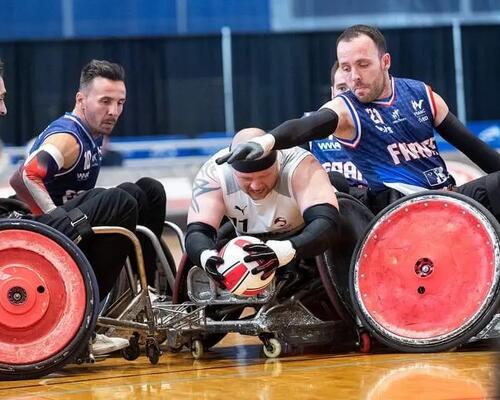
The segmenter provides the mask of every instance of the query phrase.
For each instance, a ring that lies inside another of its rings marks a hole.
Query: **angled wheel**
[[[500,226],[488,210],[472,199],[455,193],[432,191],[403,198],[388,207],[376,217],[369,227],[365,238],[359,243],[352,259],[350,281],[352,300],[360,319],[382,343],[399,350],[411,352],[422,352],[447,350],[463,343],[484,328],[498,307],[500,300],[500,249],[498,241]]]
[[[97,283],[91,267],[83,254],[76,245],[58,231],[34,221],[0,219],[0,379],[20,379],[40,377],[59,369],[79,355],[88,344],[89,337],[95,326],[98,311],[96,305],[99,298]]]

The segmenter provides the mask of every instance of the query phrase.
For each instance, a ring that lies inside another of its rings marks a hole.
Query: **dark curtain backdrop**
[[[112,135],[119,136],[133,136],[167,134],[196,134],[202,131],[218,131],[224,129],[224,116],[220,40],[217,36],[207,37],[185,37],[150,39],[85,40],[81,41],[0,43],[0,56],[6,64],[5,81],[8,93],[8,116],[0,121],[0,135],[5,143],[20,145],[39,133],[53,120],[65,112],[73,109],[81,67],[92,58],[108,60],[121,63],[126,71],[127,99],[124,111]]]
[[[336,40],[340,32],[328,33],[305,33],[262,35],[238,35],[233,38],[233,54],[236,128],[241,128],[255,124],[266,129],[272,128],[284,120],[301,116],[304,111],[315,110],[328,100],[330,95],[330,68],[336,58],[335,49]],[[451,28],[428,28],[424,29],[383,30],[392,58],[391,72],[396,76],[405,77],[426,81],[438,93],[446,99],[451,109],[456,109],[453,51]]]
[[[467,120],[489,120],[500,119],[500,106],[498,102],[498,93],[500,93],[500,81],[498,77],[500,69],[500,26],[465,26],[462,29],[464,76],[464,83],[466,96]]]
[[[0,57],[6,62],[6,74],[8,117],[0,121],[0,134],[5,143],[21,145],[45,128],[48,123],[73,107],[81,66],[92,58],[103,58],[122,63],[126,69],[128,97],[123,115],[113,134],[117,136],[173,135],[177,134],[192,135],[213,131],[224,131],[224,101],[220,36],[214,36],[33,42],[0,43]],[[237,129],[255,125],[268,130],[287,119],[301,116],[303,112],[318,109],[330,96],[329,72],[335,57],[335,42],[339,32],[320,32],[322,33],[237,34],[232,37],[235,124]],[[452,36],[450,27],[434,28],[384,30],[392,60],[393,75],[424,80],[447,101],[452,110],[456,112],[456,102]],[[495,72],[499,70],[498,41],[500,27],[482,27],[463,28],[465,78],[469,119],[500,118],[494,99],[488,100],[497,93]]]

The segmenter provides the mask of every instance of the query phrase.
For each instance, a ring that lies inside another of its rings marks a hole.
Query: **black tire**
[[[367,227],[374,218],[374,214],[364,205],[358,200],[352,196],[345,193],[337,192],[337,196],[341,218],[340,223],[339,237],[334,246],[326,251],[317,261],[318,266],[324,287],[331,301],[343,319],[352,321],[355,317],[355,312],[351,300],[349,288],[349,280],[351,259],[357,244],[364,237]]]
[[[440,201],[444,204],[448,202],[462,208],[462,212],[467,216],[466,210],[483,222],[482,226],[487,231],[492,243],[488,242],[493,248],[495,271],[498,276],[500,260],[498,239],[500,235],[500,225],[493,215],[483,206],[473,199],[453,192],[429,191],[404,197],[382,210],[367,228],[366,234],[363,240],[358,243],[352,259],[349,285],[352,301],[357,315],[364,326],[368,328],[375,338],[390,347],[403,352],[436,352],[449,350],[465,343],[472,337],[478,333],[490,322],[500,305],[500,277],[495,276],[489,293],[480,309],[464,324],[458,329],[453,330],[449,334],[426,338],[416,339],[393,334],[394,332],[376,322],[364,306],[363,299],[358,289],[358,271],[362,252],[368,240],[375,235],[375,229],[385,223],[394,225],[391,219],[395,212],[399,210],[407,210],[410,205],[422,205],[426,207],[429,202],[435,200]]]
[[[98,313],[98,309],[95,305],[99,303],[99,294],[97,282],[93,270],[81,250],[68,238],[51,227],[42,224],[35,221],[25,220],[14,220],[2,219],[0,222],[0,231],[9,230],[11,229],[29,231],[38,233],[52,240],[64,249],[71,257],[75,262],[81,272],[85,287],[86,303],[84,315],[81,325],[77,332],[67,345],[60,351],[41,361],[33,364],[8,364],[0,360],[0,380],[30,379],[37,378],[51,373],[61,369],[63,366],[72,361],[82,353],[89,342],[89,338],[95,327]],[[79,295],[75,293],[72,295]]]

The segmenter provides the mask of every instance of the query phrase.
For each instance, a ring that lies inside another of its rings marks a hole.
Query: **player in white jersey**
[[[246,261],[259,260],[260,266],[251,271],[255,274],[263,271],[267,275],[276,268],[289,264],[292,260],[311,257],[322,253],[331,245],[337,234],[339,215],[335,189],[330,185],[328,176],[316,159],[306,151],[299,148],[272,152],[261,160],[236,162],[232,164],[217,165],[215,159],[228,152],[229,148],[222,150],[204,164],[194,180],[191,205],[188,215],[188,226],[186,236],[186,247],[187,253],[193,263],[204,268],[210,276],[222,286],[223,277],[217,270],[217,266],[223,263],[216,250],[216,235],[224,216],[228,217],[234,226],[237,234],[255,236],[265,240],[264,244],[247,245],[244,249],[249,252]],[[266,133],[258,128],[248,128],[237,133],[233,139],[232,146]]]

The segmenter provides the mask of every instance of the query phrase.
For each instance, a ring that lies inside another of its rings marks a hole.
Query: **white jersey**
[[[233,173],[234,169],[225,163],[216,167],[223,194],[226,209],[225,214],[232,221],[238,235],[248,235],[258,237],[264,240],[271,238],[277,239],[289,236],[303,228],[304,221],[292,189],[292,176],[299,163],[311,153],[301,148],[296,147],[289,149],[277,151],[279,177],[274,189],[262,200],[254,200],[241,189]],[[226,153],[228,149],[223,149],[212,158],[215,159]]]

